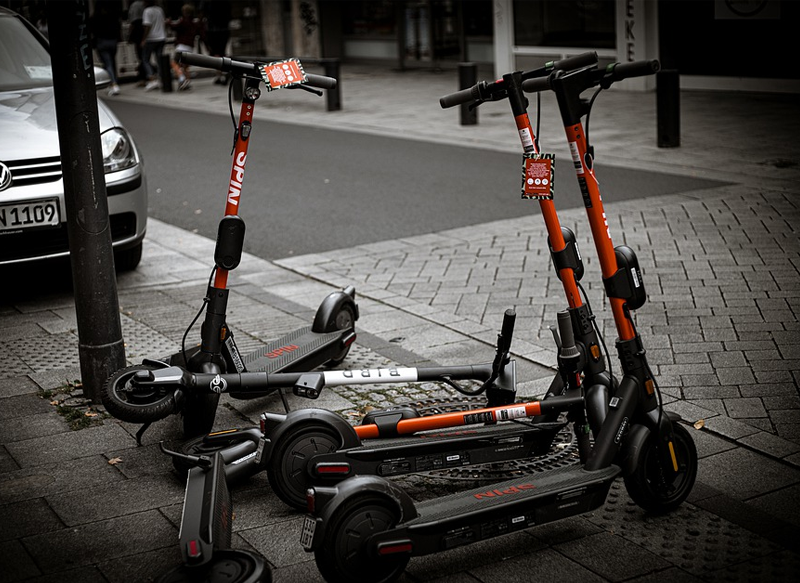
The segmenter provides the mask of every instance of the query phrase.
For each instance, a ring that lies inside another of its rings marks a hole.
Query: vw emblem
[[[10,169],[4,164],[0,161],[0,191],[4,190],[10,186],[12,182],[12,175]]]

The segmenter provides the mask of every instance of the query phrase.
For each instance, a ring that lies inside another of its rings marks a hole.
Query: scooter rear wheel
[[[334,430],[327,426],[319,423],[306,423],[284,434],[275,445],[270,457],[267,474],[271,487],[278,497],[292,507],[302,510],[306,508],[306,491],[312,485],[307,470],[307,463],[310,457],[317,454],[333,452],[340,448],[341,440]]]
[[[164,418],[173,413],[176,407],[175,392],[172,388],[168,389],[157,387],[142,387],[131,382],[135,374],[140,371],[155,370],[152,366],[141,364],[121,369],[110,376],[104,384],[101,391],[101,400],[107,411],[116,418],[130,423],[150,423]]]
[[[337,312],[332,320],[328,324],[326,331],[346,330],[355,326],[355,314],[351,306],[345,305]],[[350,350],[350,345],[348,345],[325,365],[331,367],[337,366],[343,362],[347,356]]]
[[[271,569],[263,558],[247,551],[241,550],[225,549],[227,550],[215,550],[212,559],[208,564],[198,567],[189,567],[182,565],[157,578],[157,583],[271,583],[272,579]]]
[[[365,545],[366,539],[375,534],[389,530],[397,524],[399,517],[398,512],[387,499],[380,496],[368,495],[358,496],[346,502],[333,514],[321,548],[315,552],[315,561],[320,572],[328,583],[348,582],[371,583],[387,583],[396,579],[402,574],[409,560],[408,555],[397,555],[379,558],[368,551]]]
[[[682,425],[674,422],[673,427],[674,440],[673,444],[674,452],[679,464],[678,471],[670,482],[664,479],[655,435],[651,434],[641,451],[636,470],[629,476],[625,477],[624,482],[628,493],[636,504],[647,511],[655,513],[666,513],[678,507],[689,496],[697,475],[698,459],[696,447],[687,429]]]

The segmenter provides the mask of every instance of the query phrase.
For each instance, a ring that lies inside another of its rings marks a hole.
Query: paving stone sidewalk
[[[594,141],[606,162],[725,181],[725,186],[619,203],[604,192],[612,238],[637,249],[650,298],[636,320],[669,407],[683,414],[701,456],[698,482],[688,502],[670,517],[653,517],[638,510],[618,483],[605,506],[594,513],[411,562],[401,581],[448,583],[510,581],[790,581],[800,568],[800,475],[798,315],[798,208],[799,148],[792,137],[800,122],[797,98],[682,93],[684,135],[681,149],[655,148],[653,100],[645,96],[609,92],[604,115],[592,120]],[[177,539],[184,488],[157,443],[181,438],[177,417],[153,425],[138,448],[133,437],[138,427],[101,416],[81,419],[87,427],[73,432],[65,413],[87,410],[73,386],[78,373],[76,322],[71,293],[48,279],[0,303],[0,581],[145,582],[179,563]],[[541,219],[534,216],[273,262],[246,255],[231,279],[230,320],[243,347],[254,347],[308,322],[323,296],[342,285],[356,284],[361,312],[358,341],[346,363],[358,368],[385,365],[489,361],[503,309],[514,306],[519,314],[513,350],[520,365],[520,395],[540,395],[552,375],[553,351],[548,329],[564,300],[548,262]],[[456,114],[423,107],[453,87],[455,77],[429,71],[413,76],[356,69],[345,71],[343,112],[312,111],[281,91],[271,113],[350,131],[387,132],[409,138],[509,149],[507,117],[483,108],[478,128],[458,127]],[[141,268],[119,277],[119,296],[127,356],[133,362],[175,350],[204,293],[214,242],[157,221],[151,221]],[[234,547],[257,551],[272,564],[275,581],[322,581],[311,558],[298,546],[300,517],[275,498],[263,473],[235,490]],[[437,386],[330,390],[316,403],[354,420],[366,407],[445,395]],[[583,209],[560,212],[562,223],[577,231],[587,269],[583,283],[611,347],[615,335],[604,302]],[[223,400],[215,425],[220,428],[253,424],[262,410],[282,410],[277,397],[248,401]],[[200,108],[222,98],[208,80],[198,79],[192,94],[146,94],[157,105]],[[464,485],[451,479],[427,477],[423,488],[413,479],[403,482],[421,498]],[[563,135],[551,106],[545,99],[544,135]],[[131,87],[122,87],[126,99],[146,99]],[[398,102],[385,114],[387,93]],[[290,397],[292,407],[310,403]]]

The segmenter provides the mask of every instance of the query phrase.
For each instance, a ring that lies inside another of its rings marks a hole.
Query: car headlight
[[[116,127],[108,130],[101,135],[104,172],[109,173],[118,171],[133,167],[137,164],[135,152],[130,138],[125,130]]]

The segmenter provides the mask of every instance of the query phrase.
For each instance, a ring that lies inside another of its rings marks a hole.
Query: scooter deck
[[[557,433],[564,427],[565,423],[539,423],[534,426],[515,423],[439,430],[394,438],[365,440],[362,446],[314,456],[312,472],[319,478],[325,479],[324,469],[344,463],[349,464],[349,474],[372,474],[386,477],[410,473],[454,468],[477,464],[527,458],[547,453]]]
[[[407,535],[413,543],[413,554],[418,555],[436,552],[591,511],[602,505],[614,480],[622,471],[616,466],[588,472],[579,463],[521,477],[423,502],[415,506],[420,515],[388,533],[395,542]]]
[[[303,371],[315,368],[332,359],[343,349],[344,329],[326,333],[313,332],[310,326],[306,326],[277,339],[262,347],[246,355],[241,356],[245,370],[252,372],[264,372],[269,373]]]

